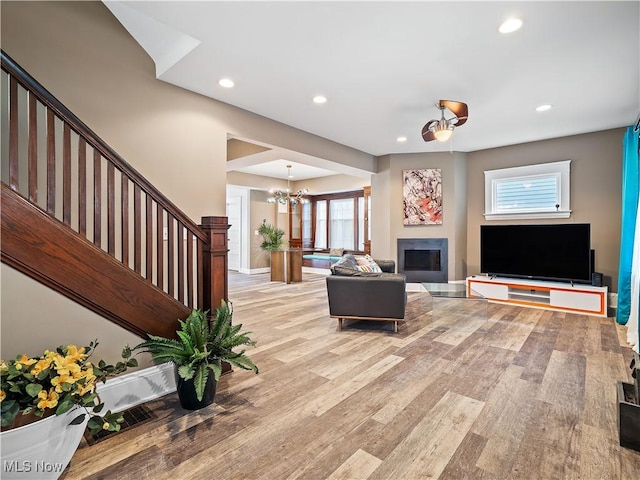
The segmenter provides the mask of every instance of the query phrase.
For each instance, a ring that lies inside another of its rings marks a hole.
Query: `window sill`
[[[486,220],[502,220],[525,219],[538,219],[561,218],[569,218],[571,214],[571,209],[566,211],[542,212],[523,212],[517,213],[513,212],[507,213],[485,213],[484,215]]]

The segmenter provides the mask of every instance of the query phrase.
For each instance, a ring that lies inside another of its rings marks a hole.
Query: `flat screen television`
[[[481,272],[490,275],[546,280],[567,281],[582,283],[591,283],[591,265],[590,224],[546,224],[538,225],[529,224],[525,225],[481,225],[480,246],[480,264]]]

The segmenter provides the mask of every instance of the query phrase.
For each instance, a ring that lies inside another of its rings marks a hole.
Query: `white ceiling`
[[[253,164],[247,167],[235,168],[232,170],[241,172],[287,180],[288,179],[293,182],[328,176],[335,175],[336,171],[329,170],[317,167],[294,162],[288,159],[280,159]],[[292,177],[288,177],[289,170],[287,168],[288,164],[292,167],[290,171]]]
[[[375,155],[456,150],[464,152],[631,125],[640,111],[640,1],[568,2],[395,2],[389,1],[367,2],[165,2],[104,2],[155,61],[159,79]],[[440,117],[434,105],[439,99],[465,101],[469,106],[469,121],[455,131],[452,143],[424,142],[419,132],[427,121]],[[512,15],[524,20],[523,28],[506,36],[497,32],[498,25]],[[216,83],[222,76],[234,79],[236,87],[226,90]],[[319,106],[310,100],[319,93],[328,97],[328,103]],[[547,103],[554,105],[548,112],[538,113],[534,107]],[[397,136],[407,136],[406,143],[397,143]]]

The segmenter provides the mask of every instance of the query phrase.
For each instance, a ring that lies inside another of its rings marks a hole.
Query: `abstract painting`
[[[404,225],[425,225],[442,224],[442,190],[441,169],[421,169],[417,170],[403,170],[403,221]]]

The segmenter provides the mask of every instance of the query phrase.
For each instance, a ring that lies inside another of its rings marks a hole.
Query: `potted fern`
[[[189,410],[197,410],[213,403],[217,384],[222,372],[222,361],[245,370],[252,370],[257,374],[259,369],[245,354],[245,349],[235,353],[232,349],[245,345],[256,345],[249,336],[250,332],[241,332],[242,324],[232,326],[232,304],[223,301],[221,307],[216,310],[214,315],[209,317],[207,312],[194,309],[184,321],[179,320],[181,329],[176,332],[179,339],[165,338],[149,334],[149,340],[141,343],[132,349],[152,354],[153,361],[157,364],[171,362],[175,365],[177,390],[182,407]]]
[[[263,236],[263,241],[260,247],[264,250],[269,251],[276,251],[281,249],[283,242],[283,238],[285,234],[284,230],[280,229],[273,225],[266,222],[265,218],[262,223],[258,229],[258,233]]]

